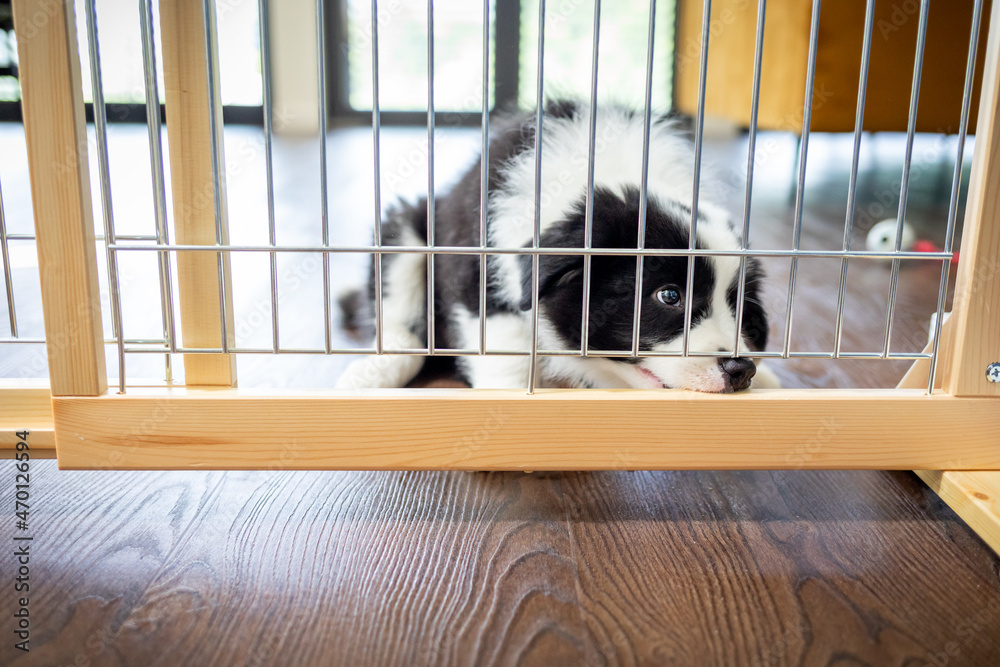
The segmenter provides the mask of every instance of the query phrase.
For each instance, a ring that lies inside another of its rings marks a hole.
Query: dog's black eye
[[[681,300],[681,294],[679,290],[676,286],[671,285],[658,290],[655,294],[655,298],[660,302],[666,305],[675,306],[679,304]]]

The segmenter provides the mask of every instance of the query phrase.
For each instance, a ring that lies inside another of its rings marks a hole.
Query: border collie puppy
[[[730,358],[736,335],[736,307],[740,262],[738,257],[718,256],[695,258],[689,350],[713,356],[607,357],[559,356],[538,358],[535,383],[541,386],[676,388],[722,393],[746,390],[757,373],[756,386],[778,386],[772,373],[760,373],[748,356]],[[479,313],[479,255],[437,255],[434,260],[435,349],[479,349],[480,319],[485,314],[486,350],[531,350],[533,288],[531,255],[488,255],[485,313]],[[589,106],[568,101],[552,101],[543,116],[540,209],[541,247],[585,248],[585,217],[588,170]],[[638,239],[643,136],[643,116],[618,106],[601,106],[597,111],[592,236],[593,248],[636,249]],[[497,121],[489,150],[488,246],[502,248],[532,247],[535,203],[535,115],[530,114]],[[665,120],[656,120],[650,130],[645,248],[688,249],[694,159],[691,143]],[[636,256],[592,256],[587,349],[594,351],[632,351]],[[538,350],[580,350],[582,333],[584,256],[541,255],[538,262]],[[682,351],[688,257],[646,256],[642,270],[639,351]],[[383,344],[385,350],[427,347],[425,254],[383,254]],[[436,199],[435,244],[441,246],[480,246],[480,170],[478,161],[447,195]],[[426,358],[418,356],[389,355],[359,359],[348,366],[337,385],[342,388],[402,387],[418,374]],[[526,388],[530,361],[526,356],[458,356],[457,370],[473,387]],[[767,319],[758,299],[762,273],[757,260],[748,259],[740,355],[765,348],[768,332]],[[427,224],[426,201],[398,205],[386,213],[382,234],[384,245],[425,246]],[[708,201],[698,201],[697,249],[738,250],[741,242],[726,212]],[[373,286],[366,307],[371,316]]]

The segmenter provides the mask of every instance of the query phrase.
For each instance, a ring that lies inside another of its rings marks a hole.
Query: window
[[[383,0],[378,7],[379,103],[390,119],[422,123],[427,110],[427,3]],[[437,111],[465,113],[473,123],[482,107],[482,4],[465,0],[437,0],[434,4],[434,102]],[[538,20],[538,0],[500,0],[491,4],[490,51],[490,106],[534,108],[536,91]],[[602,1],[598,97],[641,107],[644,100],[649,8],[649,0]],[[332,81],[331,100],[334,115],[367,118],[372,108],[372,21],[370,0],[342,0],[338,12],[333,12],[331,46],[328,51]],[[594,0],[563,0],[546,4],[545,95],[589,98],[591,87],[591,53],[593,36]],[[653,82],[653,103],[656,108],[669,108],[671,100],[675,0],[660,0],[657,4]]]

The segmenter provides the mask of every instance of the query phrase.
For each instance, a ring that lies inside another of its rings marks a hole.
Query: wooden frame
[[[19,0],[13,4],[17,30],[22,100],[37,244],[51,390],[54,395],[102,395],[107,386],[94,231],[80,71],[74,16],[64,5],[40,0]]]
[[[176,243],[184,245],[215,245],[217,240],[215,213],[215,196],[221,199],[222,243],[228,243],[228,231],[225,178],[221,177],[216,194],[210,148],[213,142],[210,124],[210,110],[205,41],[205,25],[202,0],[162,0],[159,4],[162,40],[165,98]],[[220,348],[223,337],[220,296],[217,290],[205,289],[205,285],[216,285],[220,279],[217,257],[213,252],[178,252],[177,257],[179,297],[183,344],[190,348]],[[185,378],[189,384],[232,386],[236,383],[235,359],[230,354],[202,354],[184,356]],[[224,252],[222,278],[225,294],[225,318],[228,323],[227,344],[234,345],[230,256]],[[218,84],[213,89],[216,133],[214,138],[220,166],[224,172],[224,152],[222,142],[222,107]],[[213,57],[210,66],[215,73],[214,80],[219,82],[217,57]],[[214,24],[207,33],[214,41],[216,32]],[[217,56],[217,47],[211,51]]]
[[[531,396],[516,390],[453,390],[298,393],[281,395],[234,390],[134,390],[123,396],[54,399],[60,465],[67,468],[269,468],[526,470],[613,469],[943,468],[1000,469],[999,411],[993,399],[958,399],[942,394],[928,397],[922,390],[763,390],[726,396],[679,391],[627,390],[542,390]],[[738,437],[729,429],[704,430],[703,424],[715,421],[740,424]]]
[[[228,388],[235,377],[230,355],[187,355],[188,388],[131,388],[125,396],[106,392],[84,143],[80,143],[82,114],[72,12],[56,2],[56,15],[39,28],[37,38],[20,40],[29,149],[52,376],[53,435],[61,468],[255,468],[476,469],[914,468],[999,551],[997,499],[1000,495],[1000,386],[985,381],[985,363],[1000,360],[1000,280],[995,279],[1000,253],[1000,67],[1000,18],[992,16],[974,163],[954,313],[944,328],[940,355],[942,391],[925,394],[928,364],[919,361],[896,390],[771,390],[729,395],[707,395],[678,391],[604,391],[550,390],[538,392],[451,390],[296,393],[255,393]],[[169,125],[182,130],[170,132],[175,212],[183,243],[215,244],[215,215],[186,216],[211,182],[205,127],[208,110],[201,2],[161,3]],[[182,270],[181,291],[185,344],[197,339],[219,344],[219,302],[209,289],[200,297],[193,277],[216,280],[217,265]],[[0,429],[11,424],[11,411],[23,410],[44,428],[44,388],[36,387],[19,403],[0,413]],[[38,0],[15,0],[19,29],[44,4]],[[68,155],[71,165],[57,179],[44,167]],[[67,330],[75,333],[73,354],[54,344]],[[739,421],[739,438],[729,429],[704,429],[702,424]]]
[[[55,458],[55,434],[51,395],[47,380],[4,380],[0,392],[0,452],[7,450],[14,450],[18,441],[17,433],[26,431],[30,433],[31,455],[36,458]]]

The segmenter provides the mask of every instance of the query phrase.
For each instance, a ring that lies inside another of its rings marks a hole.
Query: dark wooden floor
[[[354,665],[521,664],[534,665],[991,665],[1000,660],[1000,588],[997,558],[910,472],[617,472],[528,475],[517,473],[212,472],[162,473],[59,472],[50,460],[32,464],[31,654],[21,655],[11,647],[11,548],[4,548],[1,665]],[[12,507],[11,483],[3,485],[0,506]]]
[[[321,472],[59,472],[52,460],[31,463],[31,653],[13,649],[13,547],[0,548],[0,665],[545,665],[960,665],[1000,665],[1000,560],[911,473],[867,471],[702,472],[604,472],[588,474]],[[812,148],[803,237],[805,247],[841,247],[846,141],[820,136]],[[756,193],[752,237],[755,248],[790,247],[792,140],[778,135]],[[829,349],[840,262],[815,262],[800,270],[792,349]],[[844,349],[880,349],[889,271],[885,263],[851,263]],[[792,360],[774,365],[787,386],[893,386],[907,363]],[[920,350],[937,291],[938,268],[916,262],[904,264],[894,349]],[[855,244],[875,219],[894,215],[875,206],[898,178],[898,138],[877,136],[863,162],[862,211]],[[925,236],[940,241],[950,163],[933,154],[918,164],[911,218]],[[767,306],[774,316],[772,349],[780,349],[789,263],[769,260]],[[270,385],[332,381],[328,371],[295,366],[283,375],[260,375]],[[716,160],[739,165],[742,140],[710,146]],[[14,467],[5,462],[0,507],[13,508]],[[742,209],[737,177],[723,196],[735,212]],[[4,540],[16,533],[10,516]]]

